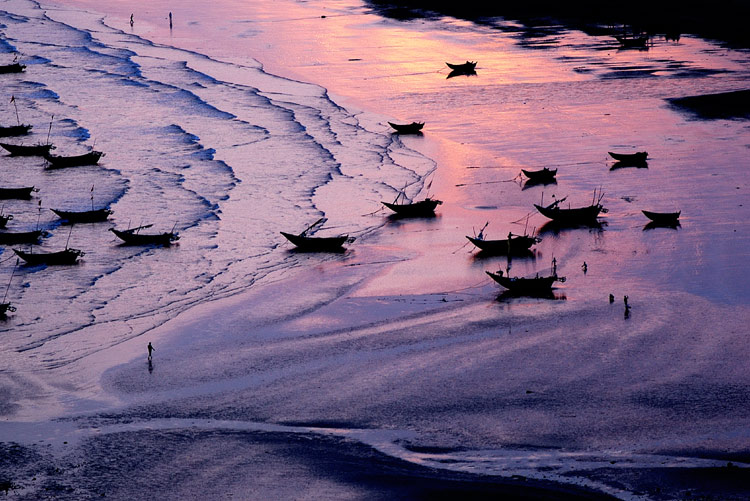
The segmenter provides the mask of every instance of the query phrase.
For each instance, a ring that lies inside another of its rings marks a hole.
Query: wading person
[[[148,360],[151,361],[152,357],[152,352],[156,350],[154,349],[151,343],[152,342],[149,342],[147,347],[148,353]]]

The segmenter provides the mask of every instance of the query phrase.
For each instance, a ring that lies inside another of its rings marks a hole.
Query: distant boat
[[[112,214],[112,210],[105,208],[99,209],[85,211],[67,211],[56,209],[50,209],[61,218],[72,224],[73,223],[87,223],[98,222],[107,220],[108,216]]]
[[[653,222],[659,224],[671,225],[675,225],[679,223],[679,217],[682,211],[665,213],[659,212],[654,212],[650,211],[642,210],[642,213]]]
[[[44,156],[49,154],[49,152],[54,146],[50,144],[26,145],[17,145],[5,143],[0,143],[0,146],[9,152],[11,156]]]
[[[40,252],[34,253],[22,251],[14,249],[14,252],[29,265],[38,265],[42,264],[51,265],[60,265],[75,264],[80,256],[81,257],[86,253],[77,249],[67,248],[62,251],[54,252]]]
[[[382,202],[382,204],[396,213],[396,215],[403,217],[418,217],[433,216],[436,207],[444,202],[432,198],[427,198],[418,202],[401,204]]]
[[[15,217],[11,214],[5,215],[0,214],[0,228],[5,228],[7,224],[7,222],[13,219]]]
[[[468,60],[464,63],[454,64],[446,62],[446,64],[451,70],[459,72],[474,72],[476,67],[477,61],[468,61]]]
[[[520,254],[528,253],[532,245],[541,241],[541,238],[524,235],[518,235],[514,236],[509,234],[509,239],[490,240],[482,238],[465,236],[468,240],[483,252],[487,254],[497,255]]]
[[[632,34],[630,35],[614,35],[615,39],[620,43],[622,48],[646,48],[650,36],[643,34]]]
[[[49,163],[48,169],[54,169],[79,166],[92,165],[96,165],[104,153],[97,151],[92,151],[81,155],[71,156],[59,156],[48,154],[44,155],[45,158]]]
[[[42,230],[33,230],[35,231],[19,232],[0,232],[0,245],[30,244],[37,243],[43,232]]]
[[[550,182],[555,180],[557,169],[550,169],[546,167],[540,170],[531,170],[521,169],[521,172],[532,182],[541,184],[545,182]]]
[[[11,73],[18,73],[23,72],[26,67],[25,65],[15,62],[17,63],[8,64],[4,65],[0,65],[0,74]]]
[[[610,152],[608,153],[612,158],[620,162],[624,165],[640,165],[645,164],[647,159],[648,153],[645,151],[641,152],[627,154]]]
[[[32,186],[31,187],[9,188],[0,188],[0,199],[27,199],[31,197],[31,193],[39,190]]]
[[[151,226],[152,225],[148,225],[126,230],[117,230],[113,228],[108,229],[111,231],[119,238],[124,241],[126,245],[159,245],[168,246],[179,239],[179,234],[172,232],[167,232],[156,234],[147,234],[139,233],[138,230]]]
[[[534,205],[541,214],[550,219],[558,223],[565,224],[577,224],[596,223],[598,215],[606,209],[598,202],[589,206],[565,209],[558,206],[568,197],[565,197],[545,207],[535,204]]]
[[[18,125],[14,126],[0,126],[0,137],[8,137],[19,136],[28,134],[32,127],[32,125]]]
[[[388,122],[391,127],[399,134],[415,134],[420,133],[422,129],[425,124],[424,122],[413,122],[409,124],[397,124],[390,122]]]

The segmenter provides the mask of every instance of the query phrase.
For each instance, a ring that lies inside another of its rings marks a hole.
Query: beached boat
[[[17,125],[15,126],[0,126],[0,137],[11,137],[24,135],[28,134],[33,125]]]
[[[0,188],[0,199],[27,199],[31,197],[31,193],[40,191],[32,186],[31,187],[9,188]]]
[[[424,122],[413,122],[409,124],[397,124],[390,122],[388,122],[391,127],[399,134],[415,134],[420,133],[424,125]]]
[[[54,146],[50,144],[26,145],[17,145],[5,143],[0,143],[0,146],[9,152],[11,156],[44,156],[49,154],[49,152]]]
[[[466,236],[467,239],[484,253],[493,255],[524,254],[529,253],[530,247],[536,243],[540,242],[541,238],[524,235],[514,235],[510,234],[508,239],[489,240],[483,238]]]
[[[639,152],[627,154],[620,153],[608,152],[609,155],[614,159],[625,164],[630,165],[643,164],[646,162],[648,154],[645,150],[644,152]]]
[[[5,215],[0,214],[0,228],[5,228],[7,224],[7,222],[13,219],[15,217],[11,214]]]
[[[148,234],[140,233],[137,231],[151,225],[144,226],[127,230],[117,230],[113,228],[108,229],[111,231],[127,245],[160,245],[167,246],[176,241],[179,240],[179,234],[172,232],[167,232],[155,234]]]
[[[493,280],[510,291],[512,293],[517,295],[532,296],[547,296],[551,291],[555,281],[565,282],[565,277],[560,277],[557,275],[555,262],[553,259],[553,270],[552,274],[548,276],[524,277],[511,277],[504,274],[502,270],[495,273],[487,271],[486,272]]]
[[[9,302],[7,303],[0,303],[0,317],[5,317],[8,311],[9,312],[15,312],[16,308],[9,303]]]
[[[446,64],[451,70],[459,72],[474,72],[476,67],[477,61],[467,61],[464,63],[454,64],[446,62]]]
[[[675,212],[667,212],[669,213],[646,211],[648,210],[642,210],[642,213],[653,222],[659,224],[673,225],[678,224],[681,211]]]
[[[343,248],[343,244],[350,240],[350,236],[346,235],[331,237],[312,237],[301,235],[295,235],[284,232],[280,232],[284,237],[301,250],[308,251],[341,251]]]
[[[43,155],[49,164],[46,168],[51,169],[90,165],[96,165],[104,153],[97,151],[92,151],[81,155],[69,156],[58,156],[49,154]]]
[[[444,202],[432,198],[427,198],[418,202],[401,204],[381,202],[384,206],[392,210],[400,217],[418,217],[433,216],[436,207]]]
[[[99,209],[85,211],[67,211],[56,209],[50,209],[62,219],[66,220],[69,223],[87,223],[98,222],[107,220],[108,216],[112,214],[112,210],[105,208]]]
[[[0,232],[0,245],[30,244],[37,243],[43,232],[42,230],[33,230],[35,231],[19,232]]]
[[[598,202],[589,206],[574,208],[560,208],[559,205],[568,197],[565,197],[545,207],[535,204],[534,205],[541,214],[557,223],[566,224],[578,224],[595,223],[599,214],[607,210]]]
[[[11,73],[16,73],[23,72],[26,66],[18,62],[10,64],[0,65],[0,74]]]
[[[86,253],[77,249],[67,248],[63,250],[55,252],[38,252],[36,253],[21,251],[14,248],[14,252],[29,265],[38,265],[42,264],[51,265],[60,265],[75,264],[80,256],[81,257]]]
[[[550,169],[546,167],[540,170],[531,170],[521,169],[522,174],[527,177],[529,181],[540,184],[546,181],[551,181],[555,180],[557,169]]]
[[[630,35],[614,35],[615,39],[619,42],[622,48],[645,48],[647,45],[650,36],[643,34],[632,34]]]

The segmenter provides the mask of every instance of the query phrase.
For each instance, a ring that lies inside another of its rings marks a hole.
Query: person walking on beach
[[[130,24],[132,28],[134,24],[134,15],[132,12],[130,18]]]
[[[171,30],[173,26],[172,19],[172,14],[173,13],[169,12],[169,26]]]
[[[147,347],[148,353],[148,360],[151,361],[152,359],[152,352],[156,350],[155,349],[152,345],[151,342],[149,342]]]

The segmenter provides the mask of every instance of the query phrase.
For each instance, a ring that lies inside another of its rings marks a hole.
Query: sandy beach
[[[288,103],[289,122],[264,115],[241,130],[278,139],[246,158],[242,133],[207,129],[194,140],[227,166],[201,175],[216,193],[231,183],[226,199],[194,189],[217,207],[216,215],[184,229],[169,272],[151,271],[168,292],[162,293],[146,271],[131,285],[146,304],[153,297],[185,297],[137,318],[116,317],[41,342],[5,346],[0,391],[0,478],[11,499],[211,499],[687,499],[745,499],[748,495],[750,382],[747,331],[748,188],[742,160],[746,154],[747,121],[678,112],[668,100],[741,91],[748,81],[747,56],[688,35],[677,44],[659,39],[648,51],[620,51],[611,40],[560,27],[533,41],[450,17],[402,22],[381,18],[358,2],[258,4],[241,9],[223,2],[208,10],[190,4],[123,2],[107,11],[95,3],[72,1],[46,11],[53,20],[76,25],[76,8],[100,13],[81,24],[112,53],[144,50],[131,57],[163,96],[184,83],[175,75],[188,66],[211,78],[187,76],[185,87],[199,94],[214,81],[229,82],[220,92],[203,94],[217,122],[265,113],[265,100]],[[331,217],[327,232],[349,232],[357,238],[342,254],[298,253],[282,240],[277,223],[300,229],[319,212]],[[552,229],[531,205],[567,195],[574,206],[588,204],[595,188],[606,193],[601,227]],[[553,256],[566,280],[554,289],[552,299],[508,297],[484,272],[504,269],[518,277],[549,273]],[[264,269],[258,276],[211,263],[219,271],[202,285],[171,286],[170,278],[195,267],[186,256],[219,252],[264,256],[241,264]],[[481,257],[466,239],[485,225],[491,238],[537,231],[542,238],[530,258]],[[392,200],[402,186],[411,200],[432,196],[443,201],[432,218],[395,219],[379,202]],[[634,151],[649,149],[648,168],[614,169],[606,151]],[[681,227],[647,229],[642,209],[682,210]],[[558,167],[558,184],[524,188],[520,168]],[[479,60],[476,76],[449,79],[445,61]],[[426,121],[423,135],[393,136],[388,121]],[[291,145],[295,127],[325,146],[325,156]],[[214,247],[197,243],[204,225],[222,228]],[[288,185],[273,185],[272,174],[300,164]],[[260,89],[246,112],[235,103],[252,88]],[[245,72],[256,60],[279,81]],[[272,248],[241,237],[259,228]],[[292,186],[304,202],[273,196]],[[120,34],[95,29],[97,16]],[[36,329],[22,314],[14,329]],[[265,196],[274,207],[266,213],[256,201]],[[149,252],[133,255],[148,269]],[[146,360],[146,343],[156,346],[153,360]],[[98,125],[93,112],[86,123],[93,133]],[[126,184],[141,186],[123,167]],[[320,175],[314,165],[336,164]]]

